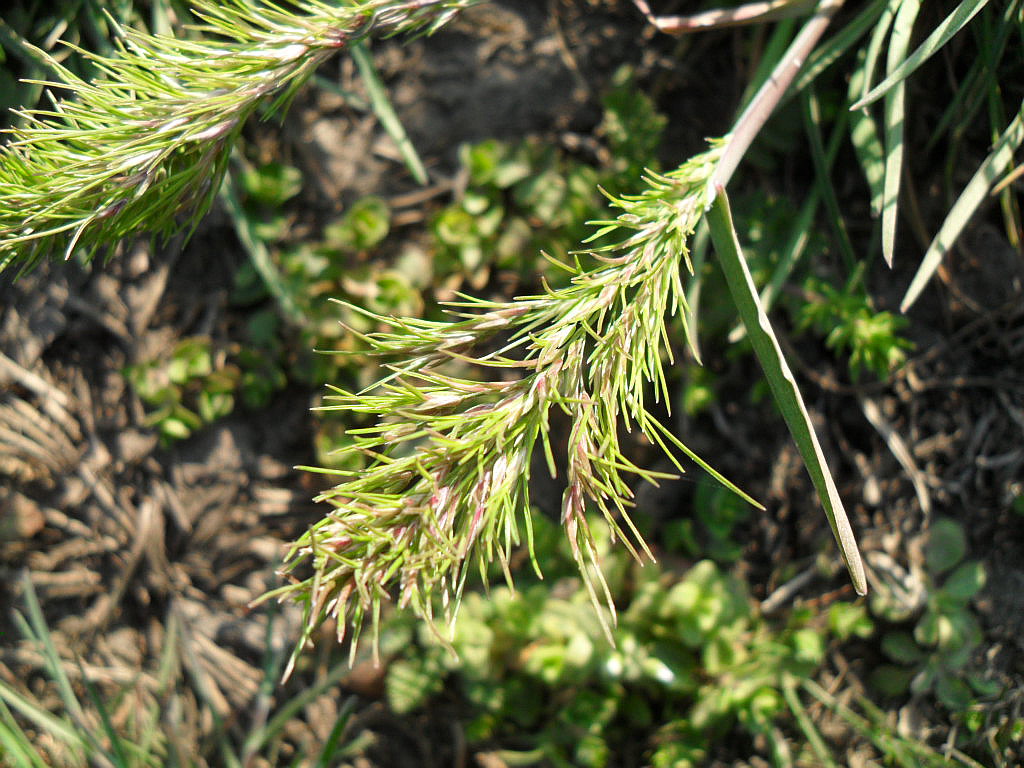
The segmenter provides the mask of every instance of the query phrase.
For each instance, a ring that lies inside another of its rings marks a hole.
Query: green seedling
[[[491,140],[461,148],[461,161],[468,174],[469,186],[459,200],[436,214],[431,223],[439,275],[461,273],[474,287],[481,287],[488,279],[492,268],[517,270],[523,279],[536,280],[530,273],[540,270],[562,284],[564,278],[544,260],[534,255],[542,251],[562,258],[583,235],[585,222],[600,211],[600,198],[597,192],[598,172],[590,166],[577,162],[537,141],[506,143]]]
[[[143,402],[151,408],[146,417],[146,425],[156,428],[164,445],[187,438],[205,425],[230,415],[235,407],[237,394],[241,394],[246,405],[252,408],[265,406],[273,392],[285,385],[284,373],[265,355],[255,348],[240,350],[231,363],[216,355],[208,338],[192,337],[179,341],[167,357],[129,366],[125,371],[125,375]]]
[[[942,518],[932,523],[925,552],[927,599],[924,609],[910,630],[890,631],[882,637],[882,649],[894,664],[878,667],[871,679],[876,688],[886,695],[923,694],[931,692],[952,712],[962,712],[968,709],[976,695],[992,695],[997,691],[973,666],[974,656],[982,641],[981,627],[969,604],[985,585],[985,569],[979,561],[966,559],[967,543],[962,526],[952,519]]]
[[[717,484],[705,480],[698,483],[693,505],[694,517],[670,522],[665,533],[665,545],[678,549],[692,557],[706,557],[720,563],[734,562],[743,554],[743,544],[735,538],[736,528],[750,517],[751,513],[749,506],[736,496]]]
[[[866,606],[862,603],[855,604],[842,602],[836,602],[829,607],[828,618],[828,626],[831,633],[838,639],[844,641],[853,637],[868,638],[875,633],[875,625],[868,614]]]
[[[381,243],[390,231],[390,212],[385,201],[377,196],[368,196],[358,200],[338,219],[325,228],[323,242],[318,250],[329,253],[333,250],[356,253],[367,252]]]
[[[887,312],[878,312],[873,309],[869,298],[862,288],[862,270],[858,270],[843,289],[839,290],[827,283],[812,277],[805,282],[805,290],[811,299],[801,309],[798,327],[804,329],[812,327],[825,336],[826,345],[836,353],[846,357],[852,379],[857,382],[865,369],[883,382],[906,361],[906,352],[914,347],[910,342],[899,335],[899,331],[907,326],[907,318]]]
[[[469,183],[461,198],[435,215],[432,225],[440,274],[460,272],[477,289],[487,282],[492,268],[518,271],[522,279],[534,282],[538,271],[554,284],[564,284],[566,274],[535,254],[544,253],[563,260],[587,234],[585,222],[599,216],[604,202],[597,190],[618,191],[643,170],[657,167],[656,155],[666,119],[655,111],[652,101],[635,87],[628,67],[619,70],[604,101],[604,117],[597,133],[607,141],[608,161],[591,165],[539,141],[529,140],[512,143],[489,140],[460,148],[460,159]]]
[[[239,180],[243,195],[244,210],[254,234],[262,241],[271,242],[282,239],[286,236],[289,230],[289,222],[283,207],[286,202],[298,195],[302,187],[302,176],[300,171],[296,168],[275,162],[255,167],[247,166],[240,176]]]
[[[385,625],[381,639],[384,651],[399,649],[386,678],[387,700],[394,710],[408,714],[429,707],[435,696],[456,694],[468,703],[465,733],[470,743],[497,745],[506,761],[520,760],[527,764],[610,766],[631,758],[650,765],[697,766],[740,734],[747,739],[762,739],[769,756],[787,750],[779,728],[794,716],[785,688],[794,680],[807,679],[823,661],[828,633],[810,623],[817,617],[807,610],[781,626],[769,624],[758,613],[744,583],[705,559],[680,576],[669,576],[649,567],[640,569],[610,543],[606,526],[594,526],[613,598],[622,608],[611,651],[594,640],[600,628],[584,594],[565,583],[534,582],[513,593],[506,587],[493,588],[486,596],[473,591],[464,597],[459,620],[450,636],[440,636],[403,618]],[[556,573],[572,573],[573,558],[551,522],[537,520],[537,555]]]

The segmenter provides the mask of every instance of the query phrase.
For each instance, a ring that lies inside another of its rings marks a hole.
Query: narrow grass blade
[[[1011,35],[1020,32],[1020,25],[1016,21],[1020,12],[1021,0],[1011,0],[1000,13],[982,14],[978,21],[977,49],[981,55],[973,60],[969,70],[958,82],[950,100],[942,115],[933,128],[932,134],[922,152],[927,155],[941,142],[949,143],[951,126],[954,137],[963,133],[966,127],[974,125],[976,114],[990,93],[1000,94],[1002,90],[999,82],[998,65],[1004,54]]]
[[[107,707],[96,688],[87,678],[80,662],[78,666],[82,676],[82,683],[93,706],[99,717],[101,726],[100,730],[105,737],[104,742],[109,745],[108,756],[115,766],[126,768],[132,764],[125,751],[124,740],[114,727]]]
[[[872,33],[867,45],[863,50],[864,58],[861,70],[863,76],[860,95],[861,97],[869,91],[872,86],[874,75],[883,47],[891,29],[900,0],[890,0],[884,9],[873,28]]]
[[[819,730],[815,725],[802,702],[796,690],[797,683],[791,674],[786,674],[782,686],[783,696],[800,729],[804,734],[809,745],[823,768],[838,768],[829,751]]]
[[[817,47],[809,57],[794,82],[793,93],[800,91],[812,82],[835,62],[869,30],[877,28],[878,20],[887,7],[887,0],[874,0],[857,16],[840,29],[834,36]]]
[[[939,752],[919,740],[901,735],[891,727],[887,713],[862,695],[855,698],[863,713],[855,711],[852,705],[828,692],[817,683],[809,678],[799,680],[800,688],[841,719],[857,733],[875,746],[888,764],[905,768],[948,768],[952,766],[965,766],[971,768],[984,768],[981,764],[956,749],[950,749]]]
[[[342,750],[340,743],[344,730],[348,726],[356,707],[357,702],[356,697],[350,696],[342,706],[335,723],[327,739],[324,743],[322,751],[317,761],[315,768],[330,768],[340,756],[339,754]]]
[[[694,271],[693,277],[687,282],[686,295],[685,319],[687,327],[695,329],[699,327],[699,309],[704,277],[704,267],[706,259],[708,240],[707,223],[702,219],[699,223],[693,238],[690,250],[690,256]],[[693,333],[691,337],[692,341],[691,348],[696,361],[703,366],[698,333]]]
[[[285,657],[284,648],[275,642],[274,636],[278,614],[275,603],[269,603],[264,641],[263,678],[257,691],[254,702],[250,707],[251,723],[249,735],[242,747],[242,763],[247,766],[264,745],[262,738],[262,730],[267,721],[273,704],[275,691]]]
[[[94,735],[86,724],[85,716],[50,634],[39,602],[27,571],[22,580],[24,598],[28,619],[15,612],[14,617],[24,637],[37,644],[42,654],[46,669],[56,686],[65,711],[64,718],[54,715],[0,683],[0,698],[19,711],[39,727],[51,733],[58,743],[84,756],[89,756],[98,766],[110,766],[109,761],[104,758]]]
[[[24,599],[28,615],[28,623],[22,626],[22,633],[39,644],[48,672],[57,687],[61,700],[69,715],[81,724],[85,722],[84,714],[46,624],[42,609],[27,571],[22,580]],[[90,738],[91,746],[95,746],[95,742]]]
[[[899,81],[885,94],[885,176],[883,186],[882,211],[882,250],[886,263],[891,267],[893,262],[896,228],[898,217],[898,201],[904,154],[905,104],[905,82]],[[899,9],[894,23],[887,56],[887,72],[893,72],[903,59],[910,42],[913,25],[920,9],[920,0],[904,0]]]
[[[210,751],[216,750],[220,756],[220,760],[217,764],[229,768],[244,768],[234,751],[227,735],[228,727],[220,713],[210,688],[211,682],[200,661],[193,643],[189,639],[185,625],[181,618],[180,609],[172,604],[171,612],[176,618],[173,624],[169,621],[167,625],[169,629],[173,626],[177,633],[175,642],[179,650],[183,670],[189,674],[194,690],[205,717],[208,717],[212,725],[207,739]]]
[[[386,89],[374,65],[371,53],[364,42],[360,41],[350,44],[349,51],[366,86],[371,105],[382,125],[395,142],[406,165],[413,177],[420,185],[428,184],[428,174],[414,146],[409,138],[388,97]]]
[[[834,186],[832,182],[831,163],[827,155],[821,130],[822,120],[821,108],[814,87],[803,91],[803,115],[815,170],[815,186],[828,212],[828,216],[847,269],[851,272],[858,261],[844,221]],[[836,118],[836,132],[844,132],[849,113],[841,111]]]
[[[33,760],[36,756],[24,745],[28,743],[27,738],[23,733],[15,737],[13,732],[9,732],[6,726],[0,725],[0,754],[4,755],[4,759],[14,768],[48,768],[43,764]]]
[[[997,182],[991,186],[991,195],[998,198],[1000,211],[1003,217],[1003,225],[1008,241],[1012,247],[1019,250],[1022,238],[1022,219],[1020,205],[1017,196],[1012,189],[1004,189],[1000,192],[995,191],[1000,187],[1001,182]],[[996,87],[989,87],[986,100],[988,104],[989,122],[994,143],[998,143],[999,131],[1003,125],[1007,124],[1007,116],[1002,95],[1002,89],[996,82]]]
[[[17,723],[7,706],[0,699],[0,756],[13,768],[48,768],[29,738]],[[0,683],[0,689],[4,684]]]
[[[237,192],[233,173],[227,173],[220,190],[220,197],[231,218],[238,238],[248,254],[252,264],[268,291],[274,298],[285,317],[296,326],[301,327],[305,325],[306,319],[284,277],[274,263],[270,250],[262,239],[258,236],[254,223],[246,213]]]
[[[884,150],[879,137],[877,123],[868,111],[864,110],[850,111],[850,138],[870,192],[870,208],[873,216],[880,215],[882,208],[883,183],[885,176]],[[848,91],[851,100],[862,91],[868,77],[866,66],[866,50],[858,52],[858,65],[851,74]]]
[[[760,294],[760,299],[764,312],[769,311],[782,291],[793,270],[804,254],[811,237],[812,227],[822,196],[821,178],[829,179],[842,141],[845,137],[846,123],[841,118],[837,118],[822,159],[822,164],[817,170],[819,177],[818,182],[810,190],[799,212],[789,229],[789,233],[781,250],[779,260]],[[736,343],[746,336],[746,330],[742,323],[737,323],[728,336],[729,343]]]
[[[159,665],[157,671],[157,700],[153,704],[147,716],[148,722],[143,731],[139,746],[144,759],[148,759],[149,753],[158,751],[165,755],[164,765],[170,768],[171,764],[168,758],[168,745],[163,732],[160,727],[161,717],[165,709],[169,691],[173,688],[180,665],[178,650],[179,631],[177,614],[170,612],[165,623],[164,645],[160,655]]]
[[[317,74],[312,77],[312,81],[315,87],[338,96],[344,100],[346,105],[352,109],[364,112],[368,112],[371,108],[369,103],[363,96],[345,88],[341,87],[337,81],[326,76]]]
[[[851,107],[859,110],[880,98],[904,80],[940,49],[954,36],[969,23],[974,16],[987,4],[988,0],[963,0],[960,4],[939,24],[922,44],[909,56],[902,58],[901,63],[888,71],[886,78]],[[905,2],[903,7],[909,4]]]
[[[976,210],[983,201],[998,178],[1012,163],[1014,153],[1024,140],[1024,102],[1020,111],[1000,137],[992,150],[972,177],[947,215],[939,231],[929,246],[900,306],[901,312],[906,312],[914,303]]]
[[[269,721],[250,736],[248,740],[254,743],[258,747],[268,743],[282,731],[289,721],[306,706],[324,693],[351,673],[351,666],[347,661],[338,664],[329,671],[314,685],[284,703]]]
[[[707,214],[712,240],[732,295],[777,404],[798,447],[820,499],[857,593],[866,595],[866,579],[860,556],[852,530],[798,388],[766,315],[759,302],[756,289],[742,253],[734,227],[725,190],[718,186],[715,201]]]
[[[8,707],[15,710],[23,717],[34,724],[40,730],[49,733],[54,741],[79,754],[83,754],[87,749],[75,728],[62,719],[36,704],[1,682],[0,683],[0,720],[11,732],[10,739],[17,740],[20,730]]]

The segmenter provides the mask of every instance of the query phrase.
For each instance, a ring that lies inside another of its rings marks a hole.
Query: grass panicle
[[[645,192],[610,200],[622,212],[613,220],[595,222],[595,237],[615,242],[578,255],[569,286],[503,303],[467,299],[451,309],[460,318],[451,323],[369,316],[385,329],[363,336],[372,353],[393,360],[390,376],[369,391],[354,393],[336,389],[323,408],[371,418],[374,425],[349,432],[355,441],[341,452],[370,457],[370,467],[347,477],[320,497],[335,508],[293,547],[286,567],[294,574],[309,566],[313,575],[276,591],[277,597],[302,601],[309,631],[327,618],[337,619],[339,635],[375,620],[396,587],[399,604],[434,622],[434,605],[442,605],[446,623],[454,619],[468,574],[474,563],[485,576],[489,563],[497,559],[509,581],[512,549],[529,540],[529,473],[534,449],[541,446],[552,474],[562,465],[567,485],[562,502],[562,521],[591,598],[604,611],[606,632],[614,618],[584,510],[592,502],[636,556],[651,555],[627,515],[633,497],[626,474],[656,480],[658,475],[631,463],[619,441],[619,423],[639,429],[651,442],[671,451],[678,449],[753,503],[672,435],[653,416],[644,395],[652,386],[656,402],[670,402],[662,361],[669,353],[665,317],[687,311],[680,272],[688,263],[687,243],[710,200],[708,184],[724,145],[720,142],[665,176],[650,174]],[[569,444],[558,458],[548,432],[550,413],[557,408],[570,422]],[[445,370],[452,361],[480,373],[478,378],[458,377]],[[579,265],[588,254],[597,265],[588,270]]]
[[[153,35],[119,27],[115,52],[110,56],[81,51],[99,75],[87,82],[42,49],[35,52],[53,71],[55,79],[39,83],[50,91],[51,106],[18,112],[23,124],[12,130],[0,151],[0,268],[15,265],[25,269],[54,254],[91,256],[125,238],[148,232],[167,235],[197,222],[212,204],[225,171],[230,150],[246,120],[259,108],[279,109],[330,55],[371,35],[418,34],[432,31],[458,10],[478,0],[369,0],[343,5],[304,0],[286,10],[268,2],[197,0],[193,9],[202,22],[200,40]]]

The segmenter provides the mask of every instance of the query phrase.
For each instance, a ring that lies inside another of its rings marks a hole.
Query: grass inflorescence
[[[427,31],[475,0],[369,0],[342,6],[306,0],[286,10],[269,3],[197,1],[193,9],[203,22],[201,39],[154,35],[119,27],[115,53],[109,56],[81,51],[98,74],[87,82],[42,49],[34,51],[54,72],[56,79],[39,83],[55,91],[51,107],[20,111],[21,126],[11,129],[9,140],[0,150],[0,268],[11,264],[28,267],[54,252],[89,255],[145,231],[165,235],[182,228],[181,214],[194,223],[210,208],[225,171],[229,152],[247,118],[269,102],[271,111],[282,106],[329,56],[367,36]]]
[[[646,192],[610,200],[621,212],[616,219],[596,223],[594,239],[611,237],[614,242],[577,255],[568,286],[500,303],[468,298],[451,308],[459,318],[452,322],[389,318],[365,313],[382,329],[363,335],[369,352],[392,360],[389,376],[367,391],[354,393],[334,388],[325,409],[373,417],[374,425],[348,433],[355,439],[341,451],[371,457],[369,468],[350,475],[320,497],[335,508],[292,548],[287,567],[293,574],[309,563],[313,574],[275,593],[304,603],[309,631],[327,618],[337,618],[340,636],[350,624],[357,635],[369,616],[374,624],[395,586],[399,604],[432,621],[438,598],[446,621],[454,619],[469,569],[475,562],[483,573],[496,558],[511,582],[508,562],[513,549],[530,538],[529,477],[531,458],[539,442],[552,475],[564,465],[566,484],[560,516],[592,601],[615,613],[601,575],[584,509],[593,502],[635,555],[649,554],[627,515],[632,496],[626,473],[656,481],[658,474],[634,465],[619,443],[619,423],[636,428],[671,455],[676,448],[742,495],[652,416],[645,398],[652,385],[655,401],[670,402],[662,358],[670,351],[664,321],[687,307],[679,270],[688,263],[687,242],[709,202],[708,183],[723,145],[717,143],[669,174],[649,176]],[[548,426],[554,408],[570,420],[568,447],[557,459]],[[464,378],[445,371],[453,360],[480,373],[480,378]],[[584,268],[582,259],[591,257],[597,266]]]

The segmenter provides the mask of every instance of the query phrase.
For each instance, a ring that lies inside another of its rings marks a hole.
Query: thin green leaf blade
[[[823,193],[822,179],[827,179],[830,175],[846,129],[846,121],[837,119],[817,172],[817,181],[811,188],[798,214],[793,221],[780,253],[780,258],[760,293],[760,301],[765,312],[769,311],[782,291],[793,270],[804,254],[811,239],[812,227]],[[742,323],[737,323],[730,332],[728,337],[729,343],[736,343],[745,337],[746,330]]]
[[[869,30],[877,27],[879,17],[887,7],[887,0],[873,0],[859,15],[842,27],[836,35],[817,47],[809,57],[796,78],[792,91],[794,93],[801,91],[834,63]]]
[[[110,745],[106,755],[116,766],[127,768],[131,763],[125,750],[126,745],[114,726],[107,708],[94,684],[89,681],[79,660],[77,665],[81,674],[83,684],[96,712],[99,716],[101,726],[100,730],[104,736],[104,742]]]
[[[0,703],[4,707],[3,720],[16,736],[13,728],[18,727],[7,707],[15,710],[41,730],[48,732],[56,742],[76,751],[76,755],[83,753],[89,748],[72,725],[39,706],[3,683],[0,683]]]
[[[350,664],[346,661],[337,664],[329,671],[314,685],[304,690],[288,701],[283,703],[276,713],[262,728],[250,735],[249,740],[258,747],[268,743],[278,734],[282,731],[288,722],[293,717],[312,701],[323,694],[349,674],[351,669]]]
[[[708,240],[708,234],[706,222],[702,219],[693,237],[690,254],[694,272],[693,276],[688,282],[686,292],[686,306],[684,310],[684,318],[688,328],[699,328],[700,301],[704,278],[704,267],[706,259]],[[695,359],[699,364],[703,365],[698,334],[693,333],[691,337],[691,349]]]
[[[863,565],[850,524],[798,388],[765,313],[760,304],[756,288],[741,251],[724,188],[719,187],[713,204],[707,215],[712,239],[732,295],[777,404],[799,449],[825,511],[831,528],[858,594],[866,594],[866,580]]]
[[[418,184],[426,185],[429,179],[425,167],[414,146],[408,136],[389,98],[385,87],[375,67],[371,53],[364,42],[360,41],[350,44],[350,54],[355,62],[366,87],[371,105],[382,125],[395,142],[408,169]]]
[[[0,753],[12,768],[47,768],[26,734],[13,721],[10,725],[0,720]]]
[[[356,697],[350,696],[343,704],[335,722],[327,739],[324,743],[322,751],[317,761],[315,768],[328,768],[340,757],[343,750],[341,739],[343,733],[351,721],[357,702]]]
[[[306,316],[297,302],[297,298],[275,263],[269,248],[257,232],[256,222],[246,214],[239,195],[235,175],[229,173],[219,191],[220,197],[234,225],[237,237],[249,255],[252,264],[268,291],[275,299],[283,315],[292,323],[298,327],[302,327],[306,320]]]
[[[992,151],[981,164],[950,210],[928,249],[901,303],[900,309],[904,313],[913,305],[937,269],[942,260],[989,192],[993,184],[1012,162],[1014,152],[1024,141],[1024,102],[1020,111],[1000,137]]]
[[[862,96],[870,90],[874,75],[885,41],[889,34],[899,5],[899,0],[890,0],[874,26],[867,46],[862,50],[863,56],[863,62],[860,66],[860,71],[862,75],[862,81],[860,95]]]
[[[877,123],[866,109],[850,111],[850,138],[870,192],[870,207],[873,216],[878,216],[882,209],[883,184],[885,176],[884,149],[879,138]],[[848,92],[849,98],[854,99],[868,81],[868,73],[866,67],[866,51],[860,51],[858,55],[859,66],[851,73]]]
[[[27,571],[21,580],[28,617],[26,637],[37,642],[49,674],[56,685],[61,699],[68,713],[80,723],[85,721],[84,713],[79,702],[48,628],[36,592]]]
[[[895,247],[895,239],[898,216],[898,202],[904,154],[905,103],[905,82],[899,81],[885,95],[885,175],[883,185],[882,210],[882,242],[883,256],[888,266],[892,266]],[[921,5],[919,0],[904,0],[895,18],[887,56],[887,72],[893,72],[904,59],[906,51],[909,47],[912,29]]]
[[[949,141],[951,130],[956,133],[975,123],[977,111],[986,103],[990,94],[1002,93],[999,64],[1013,35],[1020,33],[1020,24],[1017,20],[1021,11],[1021,0],[1011,0],[999,14],[993,12],[987,19],[984,15],[978,20],[977,49],[980,55],[975,58],[966,74],[960,80],[942,115],[933,127],[932,134],[924,148],[924,154],[928,154],[941,142]]]
[[[812,87],[803,92],[804,121],[815,170],[815,187],[828,212],[829,221],[834,231],[835,237],[848,269],[852,269],[857,260],[854,249],[845,225],[831,173],[832,161],[828,156],[822,135],[822,110],[814,88]],[[848,117],[845,112],[840,112],[836,119],[836,128],[838,134],[844,131]]]
[[[887,73],[887,77],[850,108],[861,109],[880,98],[905,79],[939,50],[954,36],[969,23],[974,16],[984,8],[989,0],[964,0],[944,19],[911,55],[907,57],[896,67]]]

